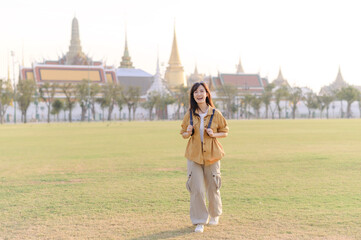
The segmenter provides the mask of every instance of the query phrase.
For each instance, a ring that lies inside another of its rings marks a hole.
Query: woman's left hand
[[[209,128],[205,129],[205,130],[210,137],[215,137],[215,135],[212,129],[210,128]]]

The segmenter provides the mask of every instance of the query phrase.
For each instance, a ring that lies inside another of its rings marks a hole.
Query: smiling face
[[[193,98],[194,98],[198,105],[202,103],[205,103],[206,101],[207,94],[206,89],[202,86],[204,85],[199,85],[199,86],[193,94]]]

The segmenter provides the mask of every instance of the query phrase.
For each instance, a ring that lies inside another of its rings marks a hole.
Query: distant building
[[[122,58],[122,62],[120,64],[119,68],[134,68],[132,62],[131,63],[131,58],[129,54],[128,46],[127,41],[127,35],[125,35],[125,45],[124,54]]]
[[[102,84],[109,82],[115,83],[116,81],[115,68],[105,66],[101,61],[94,61],[83,52],[80,42],[78,20],[74,17],[72,21],[71,41],[70,42],[69,51],[57,60],[46,60],[42,63],[33,63],[31,68],[22,66],[20,68],[20,79],[34,79],[39,86],[47,82],[52,83],[78,83],[84,80],[89,80],[90,82]]]
[[[144,99],[148,90],[152,84],[154,80],[154,76],[140,69],[136,69],[131,61],[131,58],[129,53],[127,41],[127,37],[125,37],[125,43],[124,54],[120,63],[120,67],[116,69],[116,76],[118,84],[126,88],[131,87],[138,87],[140,90],[142,98]]]
[[[278,88],[284,86],[288,88],[291,88],[287,80],[283,77],[282,72],[280,67],[279,72],[277,78],[272,81],[272,85],[273,83],[277,89]]]
[[[260,95],[264,92],[264,88],[269,84],[267,78],[263,78],[258,74],[252,74],[244,73],[240,60],[238,66],[237,64],[237,69],[236,73],[218,73],[218,76],[205,79],[209,82],[209,84],[211,91],[215,91],[220,88],[226,85],[232,86],[236,87],[240,96],[247,94],[256,95]]]
[[[173,90],[180,85],[187,86],[183,67],[181,63],[179,55],[175,28],[174,30],[174,34],[172,48],[170,57],[169,61],[169,65],[166,70],[165,75],[165,80],[167,84],[169,89]]]
[[[194,73],[193,73],[189,76],[187,80],[187,84],[188,86],[192,86],[194,83],[199,82],[204,80],[205,76],[204,74],[200,74],[198,73],[197,64],[195,67]]]
[[[330,85],[322,87],[320,91],[320,95],[333,95],[335,91],[342,89],[340,88],[348,87],[349,85],[343,78],[341,73],[340,66],[338,72],[336,79]]]

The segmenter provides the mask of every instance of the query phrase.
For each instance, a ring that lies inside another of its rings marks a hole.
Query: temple
[[[279,68],[279,72],[277,78],[272,81],[272,83],[276,86],[274,87],[278,88],[282,86],[286,86],[284,87],[290,88],[290,86],[287,80],[283,77],[282,73],[281,68]]]
[[[340,68],[339,66],[338,73],[335,80],[330,85],[322,87],[320,91],[320,95],[331,95],[338,90],[342,89],[341,88],[349,86],[349,84],[343,79]]]
[[[68,52],[57,60],[46,60],[42,63],[33,63],[31,68],[20,66],[20,79],[34,79],[39,86],[47,82],[52,83],[78,83],[84,80],[88,80],[91,82],[102,84],[109,82],[116,83],[116,78],[115,69],[112,67],[106,66],[100,61],[94,61],[83,52],[82,50],[79,32],[79,26],[77,18],[74,17],[72,21],[71,38]]]
[[[168,63],[169,65],[166,70],[165,75],[165,79],[169,89],[174,90],[180,85],[187,86],[186,80],[183,67],[180,60],[178,49],[176,34],[175,28],[174,27],[174,32],[172,48],[170,58]]]

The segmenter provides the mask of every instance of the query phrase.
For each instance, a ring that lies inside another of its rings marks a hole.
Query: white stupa
[[[154,94],[154,92],[158,93],[162,95],[164,94],[168,94],[170,93],[166,86],[163,83],[160,72],[159,61],[159,56],[157,59],[157,64],[156,73],[154,76],[154,80],[152,84],[148,90],[147,93],[147,95],[149,95],[153,92]]]

